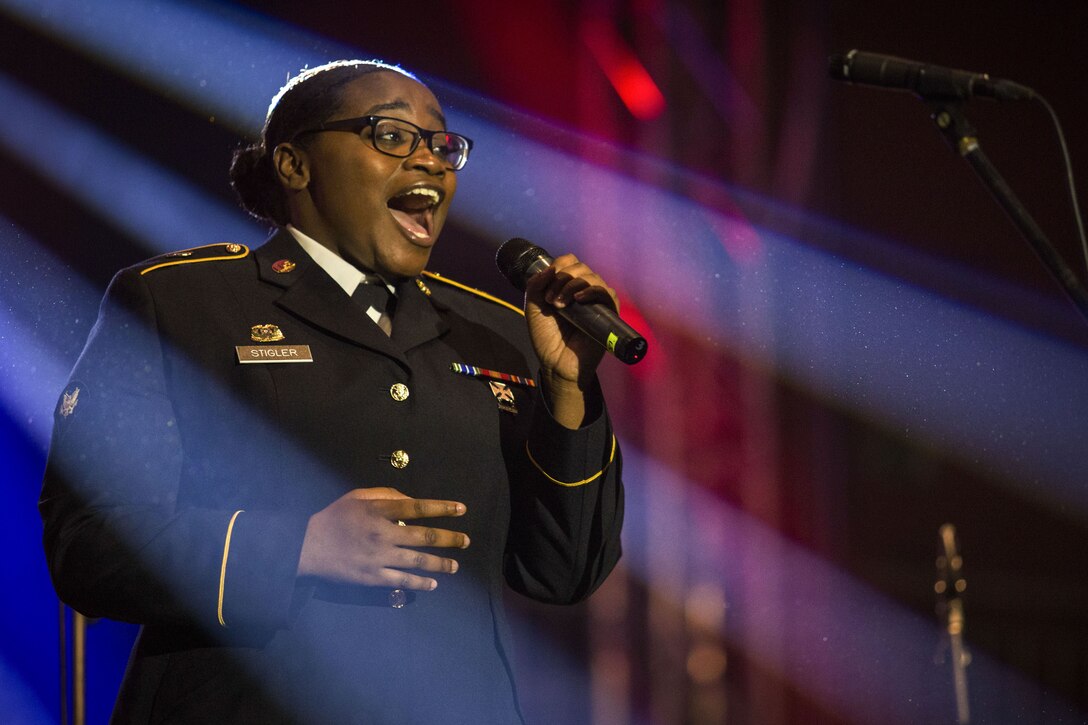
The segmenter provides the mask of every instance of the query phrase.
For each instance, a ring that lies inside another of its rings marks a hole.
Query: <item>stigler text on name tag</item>
[[[236,352],[239,363],[289,363],[314,362],[309,345],[260,345],[258,346],[236,346]]]

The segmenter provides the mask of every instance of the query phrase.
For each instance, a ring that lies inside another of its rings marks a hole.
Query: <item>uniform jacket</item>
[[[487,377],[452,371],[454,362],[531,380],[538,372],[522,315],[433,275],[400,283],[392,338],[387,337],[286,232],[281,231],[257,250],[226,243],[168,255],[120,272],[112,282],[91,336],[59,403],[40,507],[48,565],[61,598],[82,613],[143,624],[114,714],[118,722],[519,722],[502,585],[543,602],[568,603],[587,597],[619,559],[622,512],[621,460],[603,402],[583,429],[567,431],[551,419],[536,387],[511,381],[496,393]],[[467,515],[432,524],[468,533],[472,544],[465,550],[444,550],[461,564],[431,592],[404,592],[297,578],[296,571],[308,518],[352,488],[391,486],[410,496],[462,501]],[[512,394],[514,412],[500,408],[498,398]],[[307,357],[313,362],[263,362]]]

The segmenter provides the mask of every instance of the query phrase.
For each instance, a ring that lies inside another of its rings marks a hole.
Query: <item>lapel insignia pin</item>
[[[251,339],[256,342],[276,342],[284,339],[284,335],[278,326],[274,324],[259,324],[251,327]]]
[[[499,409],[513,414],[517,414],[513,390],[505,383],[493,380],[489,380],[489,385],[492,392],[496,399]]]
[[[80,392],[80,387],[74,387],[71,393],[65,392],[63,396],[59,411],[60,415],[64,418],[68,417],[73,413],[78,401],[78,397]]]
[[[271,267],[274,272],[279,274],[288,273],[294,270],[297,265],[292,261],[288,259],[281,259],[274,262]]]
[[[431,291],[428,286],[424,283],[422,279],[416,278],[415,282],[420,290],[427,296],[431,296]]]

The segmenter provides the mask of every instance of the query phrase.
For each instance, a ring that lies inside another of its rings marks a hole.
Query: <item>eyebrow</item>
[[[375,105],[369,108],[365,115],[375,115],[380,112],[387,111],[410,111],[411,107],[407,102],[398,99],[394,101]],[[436,109],[430,107],[428,111],[441,125],[443,129],[446,127],[446,120],[443,114]]]

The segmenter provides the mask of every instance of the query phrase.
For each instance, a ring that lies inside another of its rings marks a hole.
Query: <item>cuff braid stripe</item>
[[[537,470],[550,481],[558,485],[566,487],[578,487],[589,483],[600,477],[614,461],[616,452],[617,443],[614,433],[612,439],[612,445],[609,459],[603,468],[595,474],[582,480],[573,482],[566,482],[556,479],[548,474],[533,457],[529,449],[528,440],[526,443],[526,453],[530,461]]]
[[[234,513],[229,522],[226,534],[222,559],[219,583],[217,615],[219,624],[223,627],[228,627],[223,616],[223,606],[227,563],[233,528],[238,517],[245,510],[239,510]]]

